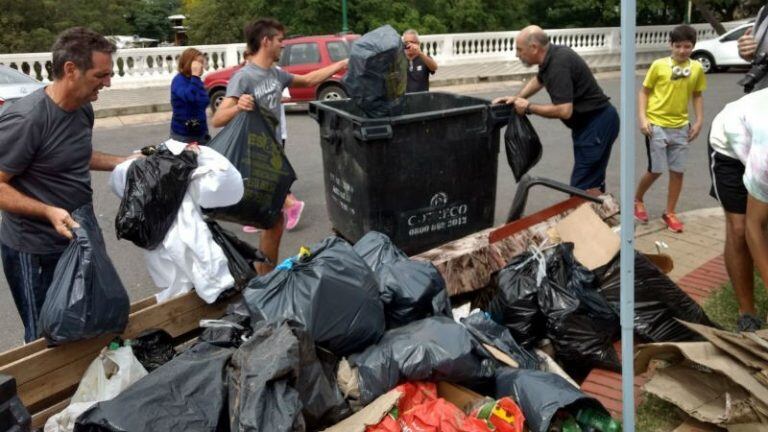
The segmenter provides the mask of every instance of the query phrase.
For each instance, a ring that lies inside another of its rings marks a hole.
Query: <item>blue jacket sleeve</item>
[[[206,105],[209,98],[202,81],[199,77],[194,76],[187,78],[182,75],[178,75],[172,82],[171,91],[172,95],[177,97],[183,101],[192,104],[192,103]]]

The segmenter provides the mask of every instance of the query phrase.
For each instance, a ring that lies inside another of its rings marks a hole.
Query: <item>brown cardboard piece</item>
[[[678,364],[664,368],[657,369],[654,375],[644,386],[645,391],[674,404],[695,419],[708,423],[720,425],[759,422],[760,417],[753,407],[754,402],[748,392],[720,373],[702,371]]]
[[[732,356],[746,366],[758,370],[768,369],[768,362],[763,358],[752,351],[752,341],[734,334],[713,328],[708,326],[680,321],[681,323],[702,336],[714,345]]]
[[[768,406],[768,388],[763,385],[753,376],[754,370],[745,366],[726,353],[709,342],[683,342],[679,343],[657,343],[638,346],[635,358],[635,373],[640,374],[647,370],[649,364],[652,359],[660,359],[665,360],[672,364],[677,364],[684,360],[720,373],[724,375],[747,391],[764,406]]]
[[[571,242],[575,244],[574,255],[579,262],[591,271],[610,262],[620,250],[620,238],[606,223],[602,221],[589,204],[584,204],[559,222],[555,227],[559,238],[564,242]]]

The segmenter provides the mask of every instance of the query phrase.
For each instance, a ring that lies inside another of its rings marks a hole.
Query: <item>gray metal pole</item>
[[[620,314],[622,337],[622,380],[623,432],[634,432],[635,428],[633,327],[634,317],[634,201],[635,173],[634,169],[636,116],[635,70],[636,0],[621,0],[621,121],[620,125],[621,155],[620,167],[621,199],[621,270],[620,289],[621,307]]]

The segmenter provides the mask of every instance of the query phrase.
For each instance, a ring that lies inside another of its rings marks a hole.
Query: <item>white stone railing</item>
[[[518,31],[425,35],[421,36],[422,49],[444,65],[504,60],[516,61],[514,41]],[[161,48],[120,49],[115,55],[113,87],[120,88],[159,85],[167,85],[176,73],[176,61],[186,47],[167,47]],[[578,29],[554,29],[546,31],[555,44],[568,45],[581,54],[617,54],[620,50],[620,28],[582,28]],[[0,54],[0,63],[17,69],[44,82],[50,81],[50,53]],[[244,43],[234,44],[195,46],[209,58],[208,71],[221,69],[238,63],[245,48]],[[668,49],[668,33],[675,26],[637,26],[635,42],[638,53]],[[708,24],[694,24],[700,41],[717,36]],[[727,30],[743,22],[723,23]]]

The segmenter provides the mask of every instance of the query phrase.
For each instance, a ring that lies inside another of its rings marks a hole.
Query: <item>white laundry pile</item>
[[[235,285],[229,270],[226,257],[220,246],[215,242],[202,214],[201,208],[213,208],[230,206],[240,201],[244,193],[242,177],[236,168],[225,158],[216,151],[201,145],[197,159],[198,168],[193,171],[188,188],[174,223],[160,246],[153,250],[145,251],[145,259],[149,273],[155,284],[164,290],[156,294],[157,301],[161,302],[190,291],[194,288],[198,295],[208,303],[213,303],[220,294]],[[121,198],[124,192],[128,168],[133,160],[117,165],[110,178],[110,185],[114,193]],[[168,139],[164,144],[174,154],[178,155],[185,149],[186,143]]]

